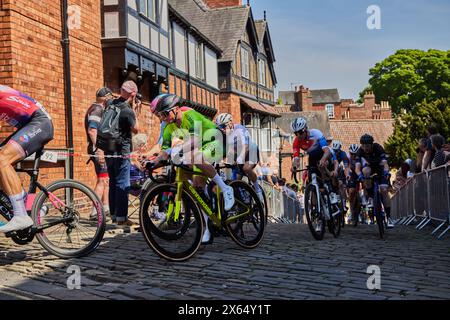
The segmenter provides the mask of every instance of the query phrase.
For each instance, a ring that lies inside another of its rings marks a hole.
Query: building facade
[[[165,92],[175,93],[186,99],[186,104],[212,118],[217,113],[219,105],[218,66],[221,50],[168,4],[166,0],[69,0],[66,8],[63,1],[44,1],[0,0],[0,83],[13,87],[31,96],[42,103],[52,116],[55,129],[55,139],[46,147],[76,155],[69,157],[61,156],[57,164],[45,163],[42,178],[53,181],[68,175],[92,186],[95,180],[92,165],[86,165],[87,138],[84,129],[84,116],[87,109],[95,99],[95,92],[105,84],[118,94],[122,82],[128,79],[136,81],[143,96],[144,106],[138,113],[141,130],[150,136],[149,144],[155,143],[159,132],[159,121],[148,111],[148,104],[157,94]],[[3,126],[1,136],[6,137],[14,129]]]
[[[169,5],[188,19],[199,30],[215,43],[222,51],[218,68],[220,94],[219,99],[219,111],[232,114],[235,122],[244,124],[248,127],[253,139],[260,147],[264,162],[276,163],[278,148],[275,137],[279,133],[275,120],[279,115],[274,106],[274,89],[277,82],[274,67],[275,58],[267,19],[259,20],[254,20],[251,8],[248,4],[243,6],[242,0],[194,0],[190,1],[180,0],[169,0]]]

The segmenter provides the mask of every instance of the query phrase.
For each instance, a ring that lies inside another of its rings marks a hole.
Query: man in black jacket
[[[138,121],[135,112],[140,106],[140,102],[136,97],[138,93],[137,85],[132,81],[125,81],[121,88],[121,96],[111,103],[121,109],[119,121],[120,134],[121,138],[121,145],[115,153],[107,153],[106,156],[116,156],[114,157],[107,157],[106,161],[109,177],[109,205],[112,219],[120,226],[132,226],[133,224],[128,218],[128,199],[130,187],[130,155],[132,151],[132,133],[137,134],[139,130]]]

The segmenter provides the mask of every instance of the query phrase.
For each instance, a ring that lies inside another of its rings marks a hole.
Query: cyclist
[[[259,148],[251,139],[250,134],[246,127],[240,124],[233,124],[233,119],[231,114],[227,113],[223,113],[217,117],[215,123],[224,135],[225,152],[224,155],[230,160],[238,165],[241,169],[249,178],[249,179],[253,184],[256,192],[263,203],[263,192],[257,180],[257,176],[255,169],[260,160],[259,155]]]
[[[357,226],[360,212],[360,207],[358,203],[359,188],[359,182],[358,178],[361,176],[362,170],[362,162],[358,155],[360,147],[358,144],[352,144],[349,148],[349,167],[348,174],[346,174],[346,183],[348,191],[351,214],[355,228]]]
[[[311,167],[313,172],[320,176],[324,175],[325,169],[330,166],[330,161],[333,157],[331,149],[328,145],[327,140],[320,130],[314,129],[309,130],[308,128],[306,119],[301,117],[294,120],[291,124],[291,128],[295,135],[295,138],[293,144],[293,159],[292,170],[295,171],[300,167],[300,154],[301,150],[305,151],[308,155],[308,165]],[[326,211],[327,218],[329,219],[329,213]]]
[[[215,182],[220,188],[223,194],[225,211],[231,210],[235,202],[233,188],[226,185],[215,169],[212,163],[218,159],[223,159],[222,143],[221,139],[217,139],[219,133],[214,123],[199,113],[189,108],[181,108],[181,99],[175,95],[171,94],[169,95],[159,96],[151,103],[154,105],[153,112],[163,121],[167,123],[163,133],[163,138],[161,152],[154,162],[156,164],[167,159],[171,156],[173,158],[179,156],[179,148],[172,148],[172,139],[183,135],[183,150],[189,150],[180,160],[184,163],[186,159],[196,160],[187,164],[191,167],[193,162],[195,165],[195,169],[198,169]],[[206,219],[206,226],[202,241],[203,245],[212,243],[212,235],[208,228],[208,219]],[[194,187],[206,190],[206,181],[197,175],[193,179]],[[211,137],[217,138],[212,141]]]
[[[347,177],[349,177],[350,170],[349,165],[349,157],[346,152],[342,148],[342,142],[338,140],[334,140],[332,143],[332,149],[335,155],[337,163],[338,164],[337,169],[334,170],[333,177],[337,180],[337,184],[339,188],[339,192],[344,202],[343,204],[344,210],[346,207],[347,195],[346,190],[347,186],[346,183]]]
[[[390,217],[390,207],[391,205],[388,193],[388,189],[390,181],[390,169],[388,163],[386,154],[383,147],[379,144],[374,142],[374,138],[368,134],[364,134],[360,140],[361,146],[358,155],[363,161],[363,169],[360,175],[359,180],[364,182],[365,193],[369,196],[373,196],[373,187],[367,180],[372,174],[377,173],[380,177],[379,185],[382,203],[387,217],[387,227],[393,229],[394,225]]]
[[[51,118],[43,106],[38,102],[32,98],[16,90],[4,85],[0,85],[0,120],[7,122],[11,126],[18,129],[9,139],[5,145],[0,151],[0,188],[8,195],[12,205],[14,215],[10,222],[0,228],[0,232],[5,233],[22,230],[31,227],[34,221],[28,216],[25,203],[27,194],[23,189],[19,176],[15,171],[13,165],[36,152],[53,139],[54,130]]]

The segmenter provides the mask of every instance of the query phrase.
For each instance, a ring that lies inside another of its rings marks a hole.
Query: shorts
[[[49,142],[54,138],[54,128],[51,120],[42,110],[37,110],[33,115],[30,121],[22,127],[18,129],[14,135],[10,139],[7,143],[12,145],[22,153],[24,158],[25,158],[35,153],[44,147]]]
[[[371,167],[370,165],[366,165],[365,167],[370,167],[371,169],[371,174],[373,174],[377,173],[379,177],[378,181],[377,181],[379,186],[382,187],[388,187],[390,184],[390,179],[389,181],[388,177],[384,176],[383,171],[384,173],[384,167],[382,166],[376,166],[376,168]]]
[[[347,181],[347,188],[352,189],[357,189],[359,185],[359,178],[355,172],[354,174],[353,170],[350,174],[350,180]]]
[[[88,146],[88,154],[91,155],[90,159],[94,164],[95,171],[98,178],[109,178],[106,162],[106,160],[104,164],[100,164],[99,158],[96,156],[94,156],[95,154],[92,148],[92,146]]]

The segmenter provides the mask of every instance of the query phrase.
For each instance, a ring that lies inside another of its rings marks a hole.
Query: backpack
[[[121,105],[110,104],[105,110],[102,117],[97,133],[97,140],[96,147],[108,153],[112,153],[120,151],[122,143],[122,139],[119,124],[120,114],[122,109]]]

